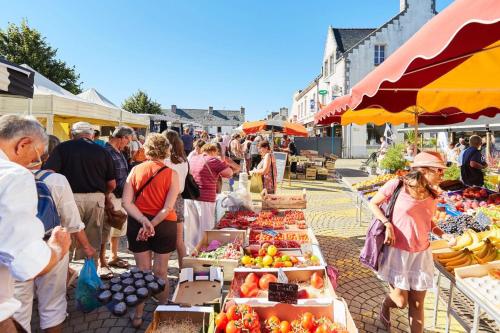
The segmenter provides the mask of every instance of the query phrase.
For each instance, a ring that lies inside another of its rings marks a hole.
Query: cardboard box
[[[305,191],[302,195],[287,195],[265,194],[262,198],[262,210],[269,209],[305,209],[307,203]],[[298,174],[298,179],[301,176]]]
[[[298,270],[291,270],[283,271],[287,278],[289,283],[299,283],[299,288],[309,281],[314,272],[318,274],[324,279],[324,287],[320,290],[310,287],[310,286],[306,288],[311,297],[307,299],[297,299],[297,305],[306,305],[329,304],[336,295],[329,279],[327,276],[324,268],[319,266]],[[253,298],[242,298],[240,294],[240,288],[249,272],[241,271],[235,272],[227,297],[233,299],[239,304],[247,304],[251,306],[256,303],[259,304],[265,303],[276,304],[276,302],[268,302],[268,291],[260,290],[258,295]],[[278,276],[276,270],[262,269],[253,273],[257,274],[260,278],[264,274],[269,273]]]
[[[153,333],[160,326],[162,322],[168,322],[172,320],[180,322],[187,320],[189,320],[199,325],[200,328],[203,328],[202,333],[211,333],[215,332],[215,327],[214,318],[215,316],[213,307],[194,306],[192,307],[183,307],[176,305],[160,305],[155,309],[152,321],[145,331],[147,333]]]
[[[294,256],[303,261],[305,253],[309,253],[319,258],[319,266],[295,267],[281,268],[284,270],[302,270],[308,268],[326,267],[326,262],[320,248],[319,244],[302,244],[300,248],[282,248],[278,249],[281,255]],[[256,272],[265,269],[273,271],[278,271],[278,268],[256,268],[240,266],[233,271],[235,272],[246,271],[250,272],[252,271]],[[257,253],[261,245],[250,245],[245,249],[247,253]]]
[[[217,267],[210,267],[204,275],[197,276],[191,267],[182,269],[179,275],[179,281],[171,301],[176,305],[161,305],[157,307],[153,315],[153,320],[146,330],[146,333],[153,333],[162,323],[172,321],[181,322],[188,320],[199,325],[200,329],[205,333],[211,333],[215,332],[215,326],[214,322],[215,312],[220,310],[222,302],[223,273],[221,269]]]
[[[330,319],[336,323],[345,327],[349,333],[357,333],[358,331],[344,299],[336,297],[331,300],[328,304],[312,305],[296,305],[276,303],[257,303],[252,306],[252,309],[258,314],[260,319],[264,320],[272,315],[276,315],[281,320],[286,320],[290,322],[296,319],[299,319],[300,315],[305,312],[310,312],[317,318],[325,317]],[[232,304],[239,304],[233,300],[226,300],[224,307],[227,310]]]
[[[203,273],[206,273],[203,275],[197,275],[192,268],[183,268],[179,275],[179,280],[176,289],[172,298],[172,302],[184,306],[200,306],[213,305],[220,307],[222,296],[223,281],[224,281],[222,271],[220,267],[211,267]]]
[[[200,258],[189,256],[183,257],[183,265],[187,268],[193,268],[195,272],[202,272],[207,270],[214,265],[222,268],[225,281],[231,281],[235,267],[238,267],[239,260],[233,259],[214,259]],[[237,239],[241,239],[243,247],[247,244],[247,239],[246,230],[207,230],[197,247],[198,252],[202,248],[208,246],[212,240],[217,240],[224,244],[233,242]]]

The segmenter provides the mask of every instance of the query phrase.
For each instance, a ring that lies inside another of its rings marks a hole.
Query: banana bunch
[[[436,258],[449,272],[453,272],[455,268],[467,266],[471,265],[475,263],[474,259],[473,252],[465,248],[464,249],[456,251],[446,253],[436,254]]]
[[[451,248],[456,251],[466,248],[474,250],[474,248],[479,247],[482,240],[489,239],[493,242],[496,240],[500,240],[500,227],[496,225],[491,225],[489,230],[477,233],[473,230],[469,229],[465,230],[463,234],[457,237],[457,241],[456,245]]]
[[[455,251],[444,253],[439,253],[435,254],[436,260],[442,264],[449,272],[453,272],[455,268],[462,267],[474,264],[484,264],[496,260],[500,260],[500,239],[493,236],[488,237],[482,240],[479,240],[478,234],[471,230],[467,230],[459,239],[456,246],[452,248]]]
[[[475,247],[475,252],[473,249],[473,256],[476,261],[480,264],[484,264],[494,260],[496,260],[496,259],[498,255],[498,251],[494,243],[491,242],[489,238],[484,239],[486,240],[481,241],[481,245]]]

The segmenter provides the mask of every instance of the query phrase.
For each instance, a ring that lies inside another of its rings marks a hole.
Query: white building
[[[324,105],[328,104],[336,98],[348,93],[352,87],[397,49],[435,15],[435,0],[400,0],[400,9],[398,14],[378,28],[328,28],[321,68],[321,73],[309,83],[307,87],[295,93],[293,98],[291,118],[305,125],[318,135],[322,132],[319,128],[314,128],[314,114],[319,111],[318,102]],[[383,133],[385,125],[379,127],[371,125],[362,126],[354,125],[342,127],[343,151],[343,157],[351,158],[366,157],[368,153],[367,147],[378,145],[379,138]],[[331,135],[331,129],[326,129],[323,134]]]

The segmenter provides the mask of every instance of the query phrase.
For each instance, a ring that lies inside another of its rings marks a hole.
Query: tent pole
[[[415,148],[413,152],[414,156],[417,154],[418,148],[418,112],[416,106],[415,108],[415,114],[414,112],[415,120],[415,125],[414,129],[415,133]]]
[[[32,100],[34,99],[30,98],[28,100],[28,115],[31,116],[32,114]]]
[[[491,143],[491,132],[488,130],[486,133],[486,162],[490,161],[491,157],[491,151],[490,153]]]

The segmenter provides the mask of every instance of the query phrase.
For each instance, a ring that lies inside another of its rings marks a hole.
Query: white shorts
[[[202,235],[205,230],[212,230],[215,226],[215,214],[216,202],[208,202],[186,199],[184,202],[184,242],[186,247],[187,255],[191,254],[202,238]]]
[[[21,307],[13,316],[16,321],[29,333],[31,332],[31,321],[33,301],[36,292],[40,322],[40,328],[44,330],[61,324],[67,317],[67,310],[66,287],[69,258],[67,254],[51,271],[44,275],[25,282],[15,282],[15,297],[22,303]]]

